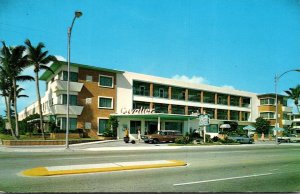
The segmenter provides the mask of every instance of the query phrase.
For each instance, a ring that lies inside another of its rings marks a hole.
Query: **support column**
[[[239,106],[242,107],[242,97],[240,97],[239,100]]]
[[[170,103],[168,106],[168,114],[172,114],[172,105]]]
[[[185,89],[185,101],[188,101],[188,89]]]
[[[215,93],[215,94],[215,104],[217,104],[218,100],[217,101],[218,97],[217,93]]]
[[[204,93],[202,90],[200,93],[200,102],[203,103],[203,99]]]
[[[168,98],[170,101],[172,93],[172,88],[173,87],[169,86],[168,91]]]
[[[153,109],[153,105],[154,107],[153,102],[150,102],[150,107],[148,108]]]
[[[215,108],[214,115],[214,119],[217,119],[217,114],[218,110],[216,109]]]
[[[230,110],[228,110],[227,115],[227,120],[230,120],[231,114],[230,115]]]
[[[240,121],[244,120],[242,118],[242,111],[240,111],[239,114],[239,121]]]
[[[150,97],[153,97],[153,93],[154,95],[153,90],[153,83],[150,83]]]
[[[161,127],[160,124],[160,117],[158,117],[158,122],[157,129],[159,132]]]
[[[187,129],[188,133],[191,133],[190,128],[190,119],[188,117],[188,119],[187,123],[188,121],[187,125],[188,131]]]
[[[185,106],[185,115],[188,115],[188,106]]]

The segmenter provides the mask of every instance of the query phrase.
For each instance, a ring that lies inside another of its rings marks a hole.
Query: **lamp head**
[[[77,10],[76,12],[75,10],[75,17],[79,18],[80,17],[83,15],[82,12]]]

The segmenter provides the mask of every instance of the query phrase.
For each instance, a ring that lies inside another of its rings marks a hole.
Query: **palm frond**
[[[16,79],[18,81],[34,81],[35,80],[32,76],[24,75],[19,75],[21,76],[17,76]]]

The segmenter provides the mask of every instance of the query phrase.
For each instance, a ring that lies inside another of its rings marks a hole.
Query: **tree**
[[[270,121],[267,120],[262,117],[258,117],[256,120],[255,127],[256,127],[256,131],[259,133],[265,133],[265,134],[269,132],[270,126]]]
[[[34,66],[35,79],[36,87],[36,92],[38,103],[40,118],[40,128],[42,133],[43,139],[45,139],[43,123],[43,116],[42,109],[40,92],[39,85],[39,74],[40,70],[48,70],[54,74],[54,73],[51,68],[46,65],[51,62],[57,61],[57,60],[54,56],[50,55],[48,55],[48,51],[43,51],[41,50],[45,47],[43,43],[40,42],[36,47],[32,46],[32,45],[29,39],[28,38],[25,42],[28,52],[28,62],[32,65]]]
[[[1,68],[5,71],[7,80],[11,81],[12,83],[12,88],[13,94],[13,98],[10,99],[14,102],[15,121],[16,119],[15,126],[15,135],[18,139],[19,135],[18,112],[17,109],[17,81],[25,81],[32,80],[34,79],[30,76],[25,75],[21,75],[22,71],[27,67],[28,67],[27,55],[23,54],[26,48],[24,46],[20,46],[12,47],[8,48],[5,44],[5,42],[2,42],[3,46],[2,51],[3,59],[1,56],[1,60],[3,64],[3,68]],[[9,111],[8,114],[9,116]]]
[[[293,99],[294,101],[294,103],[297,109],[298,113],[300,113],[299,107],[300,95],[300,86],[299,84],[294,88],[289,88],[289,90],[284,92],[287,94],[288,94],[289,98]]]
[[[107,129],[108,131],[109,129],[112,133],[112,136],[115,137],[117,136],[117,129],[119,125],[117,118],[118,117],[112,116],[110,116],[108,120]]]
[[[12,93],[12,78],[8,76],[8,75],[7,69],[9,68],[9,64],[11,56],[11,53],[8,47],[7,48],[4,42],[2,42],[3,46],[1,50],[0,57],[0,89],[1,93],[0,95],[4,97],[5,98],[6,112],[6,117],[8,121],[10,130],[13,138],[16,139],[17,139],[13,129],[12,129],[11,110],[11,102],[13,94]]]

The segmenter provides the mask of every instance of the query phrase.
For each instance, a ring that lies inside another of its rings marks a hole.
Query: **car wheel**
[[[158,139],[154,139],[153,142],[154,144],[158,144],[159,142],[159,140]]]

